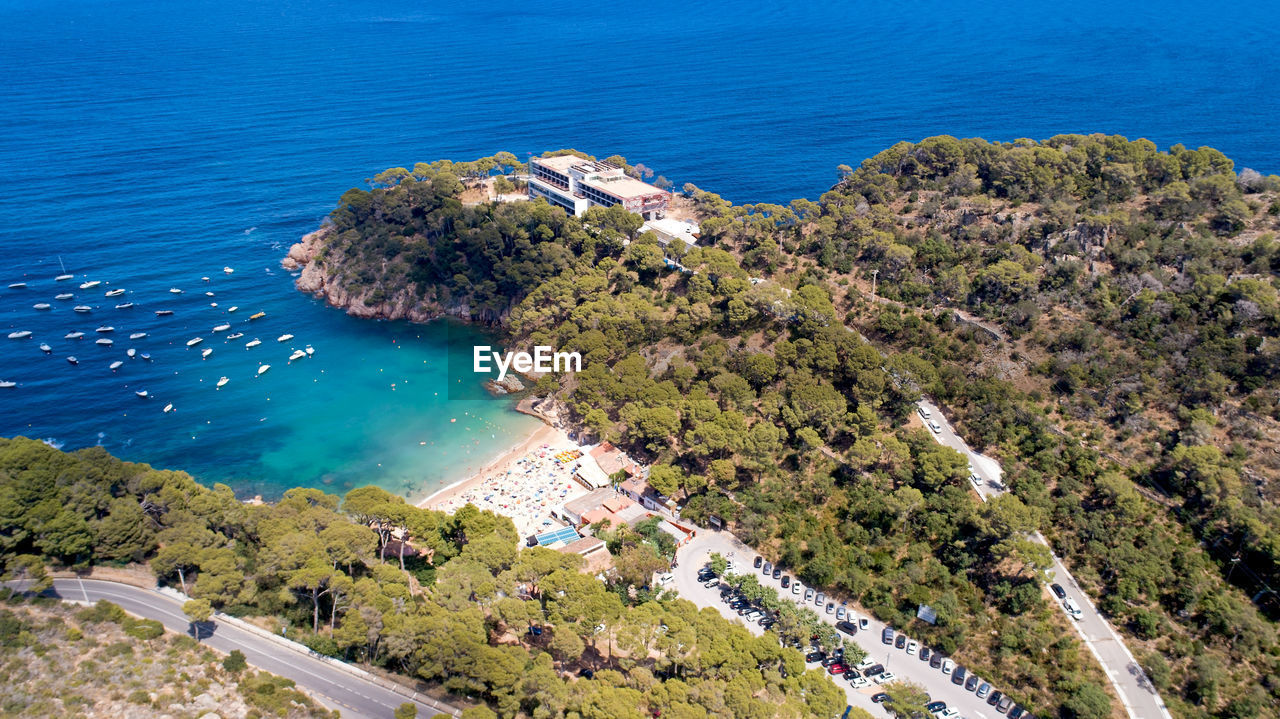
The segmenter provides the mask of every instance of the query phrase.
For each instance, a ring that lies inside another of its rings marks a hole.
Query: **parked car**
[[[770,575],[773,569],[772,563],[768,562],[764,562],[762,569],[762,574],[766,575]]]
[[[843,678],[847,681],[851,681],[862,676],[860,672],[856,669],[851,667],[846,667],[843,673]]]
[[[716,577],[716,574],[708,568],[704,568],[698,571],[697,578],[698,580],[704,582]]]
[[[941,711],[947,707],[946,703],[942,701],[934,701],[929,703],[925,705],[926,710],[932,713],[935,713]]]
[[[955,668],[955,664],[952,660],[948,658],[944,658],[941,667],[941,671],[945,674],[951,674]]]
[[[1057,583],[1051,584],[1051,589],[1058,599],[1062,600],[1066,598],[1066,594],[1064,589],[1061,585]]]
[[[836,618],[838,621],[846,618],[847,613],[845,607],[841,606],[836,609]]]
[[[719,585],[719,579],[712,578],[704,583],[703,586],[707,588],[714,588]]]
[[[891,628],[886,626],[882,631],[882,642],[887,645],[891,645],[894,640],[894,630]]]
[[[781,589],[788,589],[791,585],[791,580],[789,576],[785,575],[781,577]]]
[[[868,656],[867,656],[856,665],[856,669],[862,670],[866,673],[868,672],[864,671],[871,667],[875,666],[875,661]]]
[[[826,608],[825,610],[826,614],[833,614],[834,612],[835,606],[833,602],[826,603]]]
[[[847,621],[837,621],[836,626],[837,630],[851,636],[855,635],[857,632],[857,626],[851,622]]]
[[[960,685],[964,684],[967,674],[967,669],[963,666],[956,666],[951,675],[951,680],[953,684]]]
[[[866,678],[860,676],[850,680],[850,685],[853,689],[857,690],[871,686],[871,682]]]
[[[918,641],[913,640],[909,640],[906,644],[905,650],[908,655],[914,655],[919,647]]]
[[[896,681],[896,675],[889,671],[885,671],[872,678],[875,683],[883,685]]]
[[[872,702],[877,704],[882,703],[889,699],[889,695],[885,693],[881,692],[874,695],[871,698]]]
[[[869,626],[869,620],[865,617],[859,617],[858,619],[859,629],[866,630]]]
[[[948,707],[938,712],[934,713],[935,719],[956,719],[960,716],[957,709]]]
[[[769,575],[775,580],[780,579],[782,573],[780,568],[775,567]]]
[[[932,650],[926,646],[922,646],[919,651],[919,659],[922,661],[928,661],[932,654]]]
[[[996,707],[997,712],[1004,714],[1010,711],[1010,709],[1013,705],[1013,700],[1007,696],[1003,696],[1000,700]]]
[[[822,592],[818,592],[814,599],[814,603],[819,606],[824,605],[826,600],[825,594]]]
[[[899,649],[903,649],[905,647],[907,640],[905,635],[900,634],[895,637],[894,644],[895,648]]]
[[[940,424],[933,420],[929,420],[927,423],[930,429],[935,433],[941,433],[942,429]]]
[[[863,672],[864,676],[870,679],[874,679],[877,675],[881,674],[886,670],[881,664],[874,664]]]
[[[964,684],[965,691],[974,691],[977,689],[980,679],[975,675],[969,675]]]
[[[979,679],[980,683],[976,691],[977,698],[984,698],[988,696],[991,690],[991,687],[989,683],[980,681]]]
[[[813,663],[820,662],[826,658],[825,652],[819,651],[813,651],[806,655],[805,660],[809,663]]]
[[[792,584],[792,590],[793,594],[801,594],[805,589],[802,583],[797,581]]]
[[[832,664],[827,668],[830,675],[835,676],[844,674],[846,669],[845,665],[838,662],[833,664]]]
[[[942,666],[944,658],[939,654],[935,652],[929,659],[929,665],[931,668],[938,669]]]
[[[920,406],[917,410],[922,419],[927,420],[931,419],[931,413],[926,407]]]
[[[1004,697],[1002,693],[998,690],[991,693],[987,699],[988,705],[993,706],[997,706]]]
[[[758,569],[761,568],[764,559],[760,556],[756,556],[753,561],[753,567]]]
[[[1063,602],[1063,606],[1068,615],[1075,620],[1080,620],[1082,617],[1082,613],[1080,609],[1069,596]]]
[[[840,663],[840,658],[833,653],[824,658],[821,662],[822,666],[827,667],[831,666],[831,665]]]
[[[812,600],[814,596],[814,590],[811,588],[804,588],[804,600],[806,603]]]
[[[1008,715],[1009,719],[1025,719],[1026,713],[1024,709],[1016,705],[1009,710]]]

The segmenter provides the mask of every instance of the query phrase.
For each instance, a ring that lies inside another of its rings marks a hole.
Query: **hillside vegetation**
[[[539,382],[588,433],[620,443],[654,462],[653,485],[686,501],[685,516],[729,518],[740,535],[811,584],[832,587],[988,676],[1024,703],[1076,717],[1112,716],[1101,675],[1035,580],[1049,559],[1023,533],[1044,530],[1138,652],[1178,717],[1267,717],[1280,708],[1275,624],[1264,613],[1275,596],[1263,591],[1275,571],[1277,521],[1269,496],[1276,400],[1275,230],[1279,179],[1242,171],[1212,148],[1159,150],[1150,142],[1095,135],[1000,143],[944,137],[897,145],[851,169],[819,201],[738,205],[688,185],[683,202],[702,221],[702,246],[663,248],[625,212],[595,209],[579,220],[541,202],[466,206],[455,199],[460,177],[440,162],[386,174],[372,191],[351,190],[335,210],[322,262],[331,278],[359,278],[367,291],[449,302],[474,320],[498,324],[516,341],[582,351],[584,371]],[[967,438],[1001,458],[1013,495],[981,505],[967,487],[964,458],[934,442],[911,417],[921,392],[943,402]],[[912,617],[921,602],[938,609],[938,626],[920,626]],[[689,271],[668,269],[664,253]]]

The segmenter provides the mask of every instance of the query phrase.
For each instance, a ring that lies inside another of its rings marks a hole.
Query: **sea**
[[[679,186],[690,182],[741,204],[816,197],[833,185],[840,163],[853,165],[896,142],[940,134],[1006,140],[1095,131],[1221,149],[1241,167],[1280,174],[1280,53],[1275,52],[1280,5],[1266,3],[1132,2],[635,2],[448,2],[0,0],[0,378],[18,386],[0,390],[0,435],[39,437],[67,450],[99,445],[123,458],[190,472],[204,483],[227,482],[242,496],[275,497],[291,486],[311,486],[338,493],[369,483],[414,499],[467,475],[526,436],[536,424],[505,400],[451,399],[447,366],[492,339],[482,328],[358,320],[297,291],[279,262],[291,244],[320,224],[341,194],[385,168],[442,158],[468,159],[506,150],[521,156],[566,147],[642,163]],[[309,346],[313,355],[290,362],[291,351]],[[130,346],[152,360],[126,357]]]

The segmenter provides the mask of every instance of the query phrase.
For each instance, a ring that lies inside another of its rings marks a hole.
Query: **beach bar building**
[[[620,204],[628,211],[650,220],[663,218],[669,207],[671,198],[670,193],[627,175],[622,168],[607,162],[588,160],[572,154],[552,157],[535,157],[530,160],[529,171],[528,193],[531,200],[541,197],[553,205],[561,207],[577,216],[582,216],[591,206],[608,207]]]

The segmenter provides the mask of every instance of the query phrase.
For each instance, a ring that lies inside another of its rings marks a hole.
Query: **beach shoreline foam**
[[[446,486],[417,502],[418,507],[434,509],[447,505],[451,500],[456,500],[469,491],[480,488],[488,480],[503,476],[515,467],[516,463],[530,453],[545,445],[555,448],[569,448],[577,446],[563,429],[551,425],[544,421],[525,438],[491,461],[479,470],[467,477]]]

